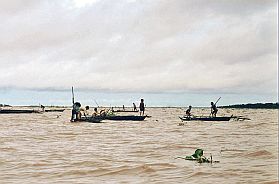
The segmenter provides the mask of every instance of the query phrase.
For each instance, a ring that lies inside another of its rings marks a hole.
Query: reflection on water
[[[0,132],[0,173],[0,183],[266,183],[277,183],[278,174],[278,110],[260,110],[220,109],[218,115],[241,115],[249,117],[252,121],[206,122],[184,122],[182,127],[178,116],[184,114],[183,109],[179,108],[149,108],[146,113],[153,117],[141,122],[122,122],[106,121],[100,124],[92,123],[70,123],[70,110],[60,113],[55,112],[42,114],[35,114],[1,115]],[[178,156],[190,155],[198,148],[204,149],[205,156],[213,155],[213,159],[221,163],[209,164],[201,164],[174,158]],[[209,115],[209,109],[192,109],[193,113],[199,115]]]

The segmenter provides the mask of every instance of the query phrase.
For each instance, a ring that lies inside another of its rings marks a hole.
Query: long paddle
[[[74,105],[74,87],[72,85],[72,102]]]
[[[99,106],[96,100],[94,98],[94,101],[97,106],[98,108]]]
[[[73,107],[71,108],[74,108],[74,90],[72,85],[72,101]],[[71,122],[75,121],[74,120],[74,118],[73,111],[75,109],[72,109],[72,111]]]
[[[215,102],[215,106],[221,98],[220,96],[217,101]]]

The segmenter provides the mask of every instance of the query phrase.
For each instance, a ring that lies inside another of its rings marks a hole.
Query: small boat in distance
[[[104,120],[108,120],[123,121],[142,121],[147,117],[145,116],[139,116],[129,115],[123,116],[113,115],[109,116],[111,115],[102,117]]]
[[[178,117],[183,121],[228,121],[234,116],[223,117],[219,117],[203,116],[195,116],[187,117],[189,116],[185,116],[183,117]]]
[[[135,112],[135,113],[140,111],[138,110],[134,110],[136,111],[132,110],[112,110],[112,112]]]
[[[16,114],[31,113],[41,113],[41,111],[28,109],[0,109],[0,114]]]
[[[45,109],[44,112],[62,112],[66,109]]]

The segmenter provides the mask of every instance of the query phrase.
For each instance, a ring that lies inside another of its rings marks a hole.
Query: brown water
[[[216,183],[277,183],[278,179],[278,110],[243,110],[219,109],[219,115],[243,115],[252,119],[249,121],[211,122],[188,122],[181,126],[178,116],[184,114],[183,109],[179,108],[149,108],[146,113],[153,117],[141,122],[124,122],[106,121],[102,123],[70,123],[70,110],[60,113],[55,112],[39,114],[0,115],[1,120],[0,127],[0,183],[108,183]],[[191,161],[185,161],[174,157],[190,155],[198,148],[204,149],[204,155],[208,157],[212,154],[213,159],[221,162],[211,164],[205,163],[201,164]],[[209,109],[192,109],[193,113],[198,114],[208,115]]]

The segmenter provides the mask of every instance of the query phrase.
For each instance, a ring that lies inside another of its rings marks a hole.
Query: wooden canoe
[[[105,120],[109,120],[122,121],[142,121],[147,117],[145,116],[137,116],[131,115],[123,116],[114,115],[110,116],[107,116],[101,117]]]
[[[0,114],[16,114],[31,113],[39,113],[41,112],[37,110],[23,109],[2,109],[1,111],[0,109]]]
[[[112,110],[112,112],[135,112],[136,113],[140,111],[138,110],[135,111],[131,110]]]
[[[95,123],[99,123],[103,120],[101,118],[97,117],[81,117],[81,119],[77,119],[73,121],[76,122],[86,122]]]
[[[204,116],[196,117],[198,116],[189,117],[183,116],[185,117],[178,117],[183,121],[229,121],[232,117],[233,116],[225,117],[208,117]]]
[[[46,109],[43,111],[48,112],[62,112],[66,109]]]

